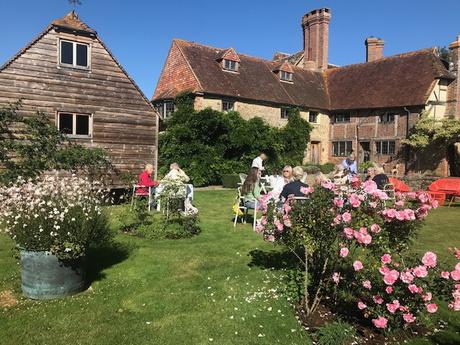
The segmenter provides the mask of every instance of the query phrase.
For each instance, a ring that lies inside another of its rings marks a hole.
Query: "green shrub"
[[[368,161],[366,162],[361,162],[359,165],[359,171],[362,172],[366,172],[367,170],[368,169],[374,166],[374,163],[372,161]]]
[[[176,101],[177,111],[168,119],[166,129],[159,137],[159,152],[160,174],[165,174],[170,163],[177,162],[191,178],[191,182],[196,186],[202,186],[222,183],[222,175],[244,172],[248,171],[252,161],[261,151],[265,151],[269,158],[266,164],[267,171],[270,173],[286,164],[295,165],[301,164],[312,126],[300,116],[298,109],[293,109],[290,113],[288,123],[282,128],[271,127],[261,118],[256,117],[245,121],[237,112],[222,113],[209,108],[199,111],[194,111],[190,97],[182,94]]]
[[[328,174],[334,171],[336,165],[333,163],[330,162],[320,165],[320,169],[323,174]]]
[[[223,175],[222,176],[222,184],[224,188],[237,188],[240,181],[240,179],[239,175],[235,174],[225,174]]]
[[[319,167],[316,165],[308,165],[303,167],[304,170],[307,174],[312,175],[319,173],[321,171]]]
[[[316,333],[317,340],[316,345],[344,345],[350,342],[356,334],[355,330],[352,325],[342,321],[335,322],[329,323],[319,329]]]

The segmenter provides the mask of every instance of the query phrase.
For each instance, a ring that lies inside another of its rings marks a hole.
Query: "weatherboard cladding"
[[[371,62],[329,69],[324,72],[311,71],[291,65],[293,72],[293,83],[287,83],[279,80],[276,70],[280,67],[282,62],[290,61],[290,56],[276,61],[271,61],[239,54],[240,63],[238,73],[224,71],[218,61],[228,50],[216,48],[182,40],[174,40],[173,45],[177,44],[187,65],[188,73],[193,75],[196,81],[195,87],[181,88],[176,85],[173,78],[169,78],[169,88],[160,81],[153,99],[157,100],[174,97],[178,93],[187,89],[191,91],[255,101],[294,105],[308,108],[330,110],[340,110],[399,107],[425,104],[437,78],[452,78],[442,62],[438,57],[434,49],[426,49],[393,56]],[[176,78],[180,81],[184,78],[176,71]]]

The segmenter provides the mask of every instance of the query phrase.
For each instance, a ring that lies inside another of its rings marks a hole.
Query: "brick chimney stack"
[[[451,57],[450,72],[457,78],[453,81],[452,81],[448,87],[448,98],[447,115],[453,116],[458,119],[460,119],[460,62],[460,35],[458,35],[456,41],[452,42],[449,46],[451,53]]]
[[[304,40],[304,68],[309,69],[316,69],[325,70],[328,66],[328,46],[329,24],[331,17],[331,12],[329,8],[320,8],[312,11],[304,15],[302,19],[302,24]]]
[[[369,37],[365,40],[366,50],[366,62],[369,62],[377,60],[383,58],[384,41],[382,39],[374,37]]]

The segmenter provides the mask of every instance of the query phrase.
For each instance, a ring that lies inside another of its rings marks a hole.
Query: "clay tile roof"
[[[218,56],[217,60],[220,61],[224,59],[233,61],[240,62],[241,61],[238,54],[236,52],[233,48],[228,48],[230,49],[225,50]]]
[[[277,72],[280,71],[288,72],[293,73],[293,70],[291,64],[290,65],[287,61],[283,61],[285,62],[279,63],[277,64],[273,71]]]
[[[324,79],[321,73],[309,71],[292,66],[293,72],[293,83],[287,83],[280,81],[278,77],[273,71],[281,63],[239,54],[240,64],[238,73],[227,72],[222,70],[221,66],[216,60],[228,50],[216,48],[182,40],[175,40],[199,82],[204,93],[232,97],[236,97],[249,100],[271,102],[279,104],[294,105],[322,109],[328,109],[329,105]]]
[[[325,72],[327,81],[331,110],[337,110],[394,107],[417,105],[425,104],[433,88],[435,79],[452,77],[437,55],[434,49],[426,49],[392,56],[371,62],[329,69]]]
[[[96,31],[92,29],[86,24],[80,20],[79,16],[74,12],[76,11],[72,11],[63,17],[59,19],[54,20],[51,24],[51,25],[66,29],[75,30],[80,32],[84,32],[92,34],[96,34]]]

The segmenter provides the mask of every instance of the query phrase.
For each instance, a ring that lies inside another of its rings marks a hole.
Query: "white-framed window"
[[[379,115],[379,122],[382,123],[393,123],[395,120],[396,114],[394,113],[388,112]]]
[[[61,39],[59,42],[59,64],[62,66],[85,69],[90,69],[90,48],[89,44]]]
[[[155,106],[157,110],[163,119],[167,119],[168,118],[174,113],[175,109],[174,101],[172,100],[166,100],[156,104]]]
[[[236,61],[225,59],[223,59],[223,68],[224,70],[233,71],[235,72],[238,71],[238,62]]]
[[[350,113],[342,113],[334,115],[334,121],[335,123],[350,122],[351,120]]]
[[[376,152],[377,154],[388,155],[394,155],[395,153],[395,141],[393,140],[387,140],[385,141],[377,141],[375,142],[376,146]]]
[[[92,114],[84,114],[69,112],[58,112],[57,117],[57,126],[61,133],[71,137],[75,137],[88,138],[92,137]]]
[[[344,157],[349,155],[352,151],[352,141],[334,141],[333,144],[333,153],[332,151],[333,156],[338,157]]]
[[[285,81],[287,81],[292,82],[293,78],[293,73],[284,71],[280,70],[282,71],[279,71],[280,80]]]
[[[280,113],[281,119],[287,119],[289,118],[289,114],[290,108],[288,107],[281,107]]]
[[[234,110],[234,101],[230,100],[223,100],[222,103],[222,112],[229,112]]]
[[[318,121],[318,117],[319,113],[316,111],[310,111],[309,114],[309,122],[313,123],[317,123]]]

